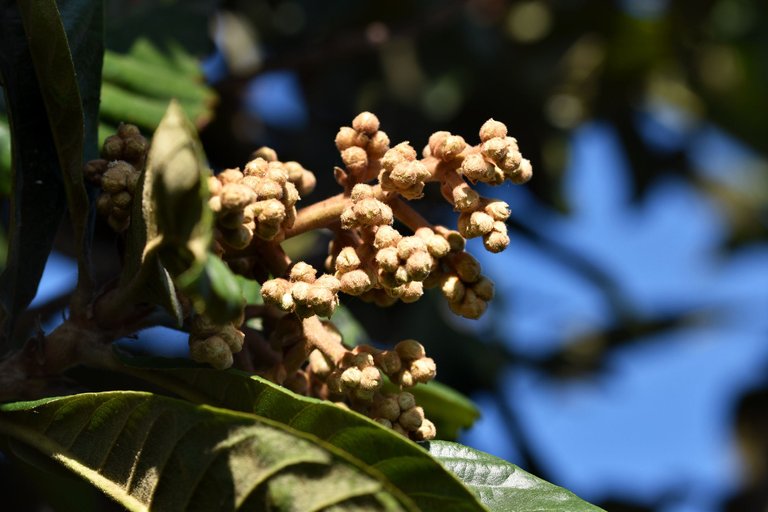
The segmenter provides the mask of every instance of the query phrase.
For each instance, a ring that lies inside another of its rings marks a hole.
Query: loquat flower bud
[[[495,166],[491,163],[485,160],[481,154],[473,153],[464,158],[459,169],[460,174],[464,175],[465,177],[474,182],[478,181],[487,182],[493,179]]]
[[[352,189],[350,197],[353,203],[359,202],[365,199],[374,199],[374,192],[373,188],[369,185],[360,183],[362,184],[356,184]]]
[[[340,251],[335,261],[335,266],[336,270],[343,273],[352,271],[360,267],[361,261],[353,246],[347,246]]]
[[[521,159],[518,167],[510,176],[511,181],[516,184],[521,184],[525,183],[531,179],[533,173],[531,164],[528,159]]]
[[[374,366],[369,366],[362,369],[359,384],[360,388],[367,391],[375,391],[382,387],[382,377],[379,369]]]
[[[123,138],[118,135],[109,135],[103,142],[101,154],[104,159],[111,161],[122,159],[124,146]]]
[[[196,339],[190,340],[190,355],[193,360],[203,363],[207,363],[217,369],[225,369],[231,367],[233,363],[232,353],[226,342],[220,336],[213,336],[206,339]]]
[[[109,163],[106,170],[102,176],[101,181],[101,186],[104,191],[113,194],[126,189],[129,176],[135,172],[136,172],[134,168],[130,163],[120,160]]]
[[[423,408],[419,406],[415,406],[402,412],[398,419],[398,423],[407,431],[415,431],[420,427],[425,418]]]
[[[475,210],[479,203],[479,196],[467,183],[462,183],[451,189],[451,198],[456,210],[461,211],[466,211]]]
[[[375,404],[373,412],[378,417],[387,419],[391,422],[396,421],[400,415],[401,411],[398,400],[395,396],[389,396],[382,399]]]
[[[262,146],[256,150],[252,153],[252,159],[260,158],[268,162],[272,162],[278,160],[277,154],[275,150],[271,148],[266,146]]]
[[[485,247],[489,252],[496,253],[501,252],[509,246],[510,242],[506,227],[502,222],[501,230],[494,226],[494,229],[483,237],[483,242]]]
[[[365,271],[359,269],[347,272],[340,276],[340,289],[349,295],[358,296],[374,287],[370,277]]]
[[[479,262],[467,252],[462,252],[456,254],[453,258],[452,262],[456,272],[463,282],[468,283],[474,283],[479,279],[481,271]]]
[[[242,180],[244,176],[242,172],[238,169],[234,168],[235,169],[226,169],[216,175],[216,176],[223,185],[230,183],[238,183]]]
[[[291,280],[295,282],[302,281],[308,283],[313,283],[316,279],[316,269],[312,266],[302,261],[300,261],[292,266],[289,276]]]
[[[409,392],[400,392],[396,397],[398,405],[401,411],[405,411],[410,409],[416,406],[416,402],[415,398],[413,394]]]
[[[218,336],[222,338],[228,346],[232,353],[236,353],[241,351],[243,346],[245,336],[243,332],[234,327],[232,323],[226,325],[218,332]]]
[[[343,151],[352,146],[364,147],[367,143],[367,136],[359,133],[354,129],[347,126],[345,126],[340,128],[336,136],[335,141],[336,146],[339,151]]]
[[[364,111],[355,117],[352,122],[352,127],[355,131],[364,133],[370,136],[377,132],[380,126],[379,119],[375,115],[370,112]]]
[[[405,266],[407,272],[410,279],[416,281],[423,281],[429,274],[432,270],[433,259],[427,251],[418,251],[410,255],[407,259]]]
[[[507,220],[511,214],[509,205],[505,202],[500,200],[492,200],[484,207],[484,211],[493,218],[494,221],[499,221],[503,222]]]
[[[391,421],[390,420],[385,418],[378,417],[373,419],[375,421],[386,428],[387,428],[391,429],[393,425]]]
[[[419,383],[425,383],[435,378],[436,373],[436,366],[433,358],[423,357],[415,360],[411,364],[409,370],[415,381]]]
[[[483,142],[480,149],[483,156],[487,157],[497,165],[499,165],[503,162],[508,150],[508,144],[504,138],[494,137]]]
[[[395,351],[385,350],[374,356],[375,363],[383,372],[389,376],[394,374],[401,370],[402,364],[400,355]]]
[[[483,300],[487,302],[492,300],[494,296],[494,285],[492,281],[485,276],[481,276],[479,280],[472,285],[472,290],[478,298]]]
[[[83,169],[84,177],[91,182],[95,184],[100,184],[102,174],[107,170],[108,161],[104,159],[95,159],[89,161],[85,164]]]
[[[341,152],[342,160],[349,171],[356,173],[361,173],[368,167],[368,159],[366,151],[362,148],[355,146],[351,146]]]
[[[423,296],[423,286],[422,282],[418,281],[410,281],[398,287],[398,295],[400,299],[405,303],[412,303],[416,301]]]
[[[368,146],[368,150],[374,158],[381,158],[389,149],[390,140],[387,134],[383,131],[377,131],[370,139]]]
[[[281,278],[276,278],[264,282],[260,292],[265,303],[274,305],[285,311],[289,311],[293,309],[294,305],[294,301],[291,292],[292,286],[290,282]]]
[[[257,195],[250,187],[237,183],[228,183],[222,187],[220,194],[222,208],[225,210],[241,210],[247,205],[256,201]]]
[[[407,360],[414,360],[423,358],[427,355],[422,344],[413,339],[405,339],[396,344],[395,349],[400,358]]]
[[[397,244],[397,254],[400,259],[404,261],[408,259],[413,254],[417,252],[425,252],[427,248],[426,244],[423,239],[415,236],[408,236],[402,238]]]
[[[429,419],[424,419],[419,427],[412,434],[414,440],[419,441],[424,441],[434,439],[436,436],[436,428],[434,424]]]
[[[479,135],[481,142],[485,142],[495,137],[502,138],[507,137],[507,128],[505,124],[491,118],[484,123],[480,128]]]
[[[450,161],[457,157],[466,147],[466,143],[462,137],[457,135],[450,135],[450,134],[440,140],[442,141],[434,147],[430,144],[431,155],[439,158],[444,161]]]
[[[402,235],[393,227],[389,225],[380,225],[376,231],[374,241],[374,247],[377,249],[381,249],[395,245],[402,239]]]
[[[409,370],[403,369],[396,375],[394,380],[398,383],[403,387],[409,388],[415,386],[415,381]]]
[[[343,388],[351,390],[359,387],[362,376],[362,371],[355,366],[345,369],[342,373],[340,377],[340,382]]]

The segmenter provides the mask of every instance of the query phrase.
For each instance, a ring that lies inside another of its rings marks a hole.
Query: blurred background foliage
[[[151,131],[170,97],[177,97],[198,125],[213,168],[242,166],[256,147],[271,145],[284,160],[298,160],[318,176],[318,190],[303,201],[307,204],[337,192],[331,170],[340,160],[333,143],[336,131],[362,109],[375,112],[393,141],[409,140],[419,147],[435,129],[451,130],[474,142],[479,125],[490,116],[505,122],[534,166],[534,179],[524,187],[489,189],[484,193],[512,204],[512,246],[502,255],[488,258],[473,246],[500,294],[480,323],[457,322],[434,294],[412,305],[382,310],[351,300],[346,304],[376,341],[387,343],[409,336],[423,341],[438,363],[439,380],[477,400],[485,416],[463,441],[508,459],[612,511],[764,511],[768,506],[768,195],[768,58],[767,3],[757,0],[503,0],[335,2],[226,0],[162,1],[107,2],[107,47],[102,94],[102,133],[123,119]],[[20,328],[31,330],[40,321],[61,315],[67,286],[36,302]],[[105,226],[96,224],[95,260],[99,276],[114,272],[115,243]],[[9,189],[9,133],[0,115],[0,191]],[[419,205],[430,218],[454,222],[437,192]],[[323,239],[302,246],[314,263],[322,262]],[[64,231],[56,248],[65,257],[73,250]]]

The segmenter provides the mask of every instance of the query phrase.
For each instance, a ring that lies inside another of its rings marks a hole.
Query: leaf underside
[[[263,379],[234,370],[222,371],[205,368],[154,368],[138,367],[140,360],[133,360],[132,367],[136,374],[189,400],[254,414],[312,435],[353,456],[365,467],[372,467],[412,500],[421,511],[476,511],[484,509],[477,501],[475,496],[450,473],[419,446],[363,416],[343,409],[329,402],[301,396]],[[146,363],[157,364],[157,358],[150,358]]]
[[[202,406],[195,406],[183,401],[140,392],[107,392],[86,394],[1,406],[0,411],[0,431],[34,447],[89,481],[130,510],[256,510],[301,511],[323,510],[332,507],[337,510],[408,510],[401,500],[390,492],[385,481],[359,470],[321,442],[279,425],[250,415]]]
[[[599,512],[601,509],[582,500],[571,492],[539,478],[510,463],[489,454],[455,443],[440,441],[434,441],[427,444],[429,452],[447,468],[454,473],[471,489],[477,494],[481,502],[494,512]]]

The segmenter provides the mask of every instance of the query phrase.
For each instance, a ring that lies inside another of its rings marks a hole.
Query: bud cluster
[[[209,179],[208,183],[211,196],[208,204],[215,213],[218,232],[216,238],[227,247],[234,249],[242,249],[248,246],[255,236],[264,240],[273,240],[284,230],[292,226],[296,217],[295,203],[300,199],[299,187],[308,193],[314,186],[314,176],[295,162],[280,163],[276,159],[269,161],[262,157],[258,157],[247,163],[242,172],[238,169],[228,169]],[[274,156],[264,147],[260,152],[269,157]]]
[[[472,319],[479,318],[485,312],[488,302],[494,297],[494,285],[488,278],[482,275],[480,266],[476,259],[466,252],[462,251],[451,255],[445,260],[449,270],[442,275],[439,284],[441,292],[448,302],[449,307],[454,314]]]
[[[236,328],[235,324],[231,323],[222,325],[214,324],[203,315],[194,315],[191,321],[189,341],[191,358],[197,362],[206,363],[218,369],[223,369],[231,367],[233,363],[233,354],[242,351],[244,339],[244,333]]]
[[[425,418],[423,409],[417,405],[412,393],[385,394],[381,392],[385,375],[395,384],[401,387],[409,387],[432,380],[436,375],[435,362],[425,354],[424,347],[415,340],[407,339],[398,343],[393,350],[381,350],[364,345],[347,352],[336,365],[318,350],[310,352],[308,366],[291,381],[292,389],[306,386],[314,395],[335,400],[340,404],[347,405],[405,436],[415,440],[427,440],[435,437],[435,425]]]
[[[349,206],[345,208],[340,217],[341,225],[343,229],[350,229],[362,227],[374,227],[382,225],[391,225],[393,221],[393,213],[391,208],[383,202],[375,198],[374,189],[370,185],[362,184],[357,184],[352,189],[350,198],[351,202]]]
[[[416,159],[416,151],[406,141],[397,145],[385,153],[381,161],[382,169],[379,175],[379,180],[382,190],[390,192],[396,192],[408,199],[417,199],[422,197],[426,180],[431,177],[431,173],[423,163]]]
[[[434,424],[426,418],[422,407],[416,405],[415,397],[410,392],[401,392],[396,394],[382,395],[375,401],[369,413],[372,418],[383,426],[390,428],[396,432],[415,441],[423,441],[433,439],[436,435],[436,429]]]
[[[367,172],[389,149],[390,139],[384,131],[379,130],[379,120],[375,115],[369,112],[362,112],[352,120],[352,126],[342,126],[336,136],[335,142],[348,173],[354,177],[354,183],[368,180]]]
[[[265,281],[261,289],[261,293],[265,303],[273,305],[287,312],[295,312],[300,318],[306,318],[314,315],[330,317],[338,305],[338,292],[340,288],[340,281],[332,275],[326,274],[316,278],[317,272],[315,268],[303,262],[297,262],[290,271],[289,279],[277,278]]]
[[[87,162],[84,168],[84,174],[87,179],[101,188],[102,192],[97,200],[97,209],[107,220],[111,228],[120,233],[127,229],[130,223],[131,207],[143,167],[145,163],[148,149],[148,142],[140,133],[136,126],[128,124],[120,124],[115,135],[111,135],[105,139],[101,153],[102,158]]]

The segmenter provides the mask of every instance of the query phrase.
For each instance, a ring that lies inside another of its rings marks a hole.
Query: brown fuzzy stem
[[[414,232],[418,229],[424,227],[433,228],[432,224],[402,199],[402,198],[398,197],[389,203],[395,217],[401,222]]]
[[[285,235],[285,239],[291,238],[309,231],[326,227],[335,221],[338,221],[339,217],[350,201],[343,193],[332,197],[298,210],[296,220],[292,228],[286,231]]]
[[[313,316],[303,319],[302,323],[308,346],[307,357],[312,349],[316,348],[329,358],[335,363],[339,363],[347,351],[337,338],[331,336],[317,316]]]

